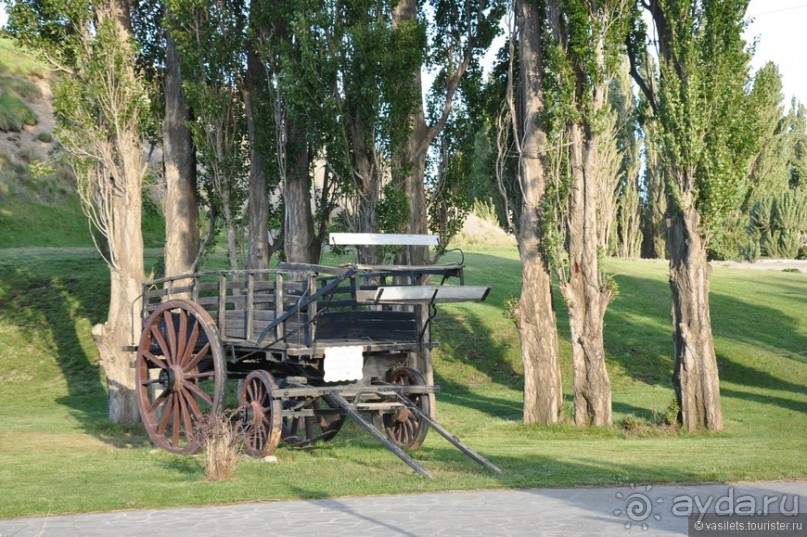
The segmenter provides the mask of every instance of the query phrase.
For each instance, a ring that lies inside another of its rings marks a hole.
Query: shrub
[[[41,91],[38,86],[29,80],[18,77],[0,77],[0,90],[12,92],[24,99],[31,100],[40,98],[42,95]]]
[[[233,417],[233,411],[210,413],[197,422],[197,439],[201,444],[203,448],[205,468],[205,475],[208,481],[228,480],[233,474],[242,455],[243,433],[237,422]]]
[[[771,257],[782,258],[795,258],[800,254],[800,250],[804,245],[802,237],[807,231],[807,193],[802,189],[795,189],[775,194],[757,202],[752,209],[750,215],[749,232],[759,240],[762,253]]]
[[[24,101],[11,92],[0,92],[0,131],[9,132],[9,131],[18,132],[22,130],[26,125],[35,125],[37,121],[36,115]]]

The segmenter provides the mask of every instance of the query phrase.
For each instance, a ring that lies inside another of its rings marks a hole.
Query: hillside
[[[0,37],[0,231],[0,247],[41,246],[91,246],[92,242],[75,191],[75,180],[69,167],[62,162],[53,133],[55,125],[50,86],[51,74],[45,66],[30,54],[22,50],[10,39]],[[54,228],[59,230],[58,236],[53,233]]]
[[[93,246],[86,218],[82,212],[76,191],[75,179],[71,169],[63,160],[54,132],[56,124],[54,117],[51,87],[52,73],[31,54],[23,50],[8,38],[0,37],[0,248],[23,247],[89,247]],[[144,219],[144,232],[147,245],[158,246],[162,244],[163,226],[161,217],[147,214]]]

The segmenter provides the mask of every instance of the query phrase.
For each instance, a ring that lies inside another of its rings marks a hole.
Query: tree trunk
[[[285,223],[284,248],[286,260],[290,262],[319,263],[320,245],[316,239],[311,204],[311,177],[309,165],[308,147],[303,133],[291,118],[287,118],[288,130],[286,153],[287,165],[287,172],[283,185],[283,192],[285,208]]]
[[[562,282],[560,286],[568,308],[571,335],[574,376],[575,406],[575,424],[582,425],[609,426],[612,422],[611,389],[606,367],[603,335],[604,315],[612,293],[600,282],[597,202],[599,198],[599,189],[607,187],[600,175],[597,134],[584,136],[582,125],[572,124],[570,131],[569,152],[573,181],[569,206],[567,242],[570,268],[567,281]]]
[[[672,313],[675,362],[673,377],[673,382],[680,410],[679,420],[687,430],[692,431],[704,428],[714,431],[722,430],[723,423],[719,387],[719,376],[711,328],[709,293],[711,270],[707,260],[705,243],[701,240],[700,217],[696,209],[689,208],[668,220],[668,245],[670,256],[670,285],[672,293]],[[670,213],[676,210],[671,205]]]
[[[108,239],[115,266],[110,266],[110,305],[106,324],[93,326],[92,333],[100,353],[100,361],[107,379],[109,395],[108,404],[109,419],[114,423],[136,423],[139,419],[134,371],[129,365],[134,353],[122,350],[139,338],[141,324],[140,313],[142,286],[144,280],[142,231],[141,226],[142,204],[142,179],[144,170],[142,165],[140,140],[136,129],[116,130],[115,146],[118,151],[116,177],[120,182],[111,196],[111,217],[114,221]],[[107,14],[102,7],[96,7],[96,15],[100,23],[107,17],[115,23],[120,45],[132,59],[124,71],[127,80],[116,81],[121,84],[138,85],[131,52],[132,34],[128,3],[124,0],[110,0]]]
[[[164,138],[163,142],[166,188],[164,207],[166,238],[164,250],[165,266],[165,276],[172,276],[193,272],[200,245],[200,222],[197,193],[195,152],[190,131],[187,126],[188,116],[180,69],[180,61],[175,41],[167,36],[165,67],[165,101]]]
[[[249,226],[248,239],[248,256],[247,267],[251,269],[267,269],[269,264],[268,193],[266,173],[266,165],[260,146],[258,130],[261,119],[258,108],[258,91],[264,79],[259,58],[250,42],[247,52],[247,67],[245,83],[242,89],[245,111],[249,144],[250,165],[248,211]]]
[[[226,179],[220,177],[217,182],[221,187],[219,193],[221,199],[222,211],[225,222],[225,234],[227,242],[227,249],[230,270],[238,270],[239,266],[238,259],[238,242],[236,224],[231,204],[231,194],[229,185]]]
[[[399,149],[400,153],[396,165],[397,170],[405,170],[405,175],[401,178],[409,207],[409,217],[406,232],[413,234],[428,234],[428,224],[425,187],[424,183],[425,179],[426,149],[436,134],[431,132],[426,123],[422,94],[422,66],[417,64],[406,81],[413,99],[412,107],[407,117],[399,119],[408,123],[410,128],[409,135],[403,147]],[[417,20],[417,0],[399,0],[393,12],[393,27],[397,29],[403,23]],[[409,261],[416,265],[424,265],[429,263],[428,246],[409,246]],[[426,382],[433,382],[426,378]]]
[[[517,138],[523,140],[520,147],[519,180],[523,197],[517,237],[522,265],[522,287],[521,296],[514,314],[520,338],[525,378],[523,420],[529,424],[535,423],[550,424],[558,422],[562,403],[562,391],[556,326],[551,293],[551,278],[540,235],[543,222],[542,207],[547,185],[543,164],[547,144],[546,127],[543,122],[543,52],[540,41],[544,23],[538,6],[532,2],[520,0],[515,4],[519,36],[519,49],[521,98],[520,117],[514,118]]]
[[[366,142],[365,126],[361,116],[360,108],[354,102],[348,102],[348,109],[350,116],[350,126],[351,165],[357,193],[353,201],[353,208],[354,216],[352,224],[354,232],[365,233],[378,233],[375,210],[381,196],[381,178],[372,150]],[[377,260],[377,253],[374,246],[358,246],[357,250],[359,262],[365,264],[375,264]]]
[[[514,314],[519,335],[524,373],[524,394],[523,421],[528,424],[553,424],[558,422],[563,401],[558,351],[558,344],[551,290],[551,278],[540,250],[541,246],[535,214],[522,217],[522,230],[517,234],[522,265],[522,292]],[[524,215],[534,211],[524,206]]]

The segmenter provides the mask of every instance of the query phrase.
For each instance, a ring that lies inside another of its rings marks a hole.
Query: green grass
[[[31,126],[37,124],[37,117],[26,101],[40,97],[41,93],[38,87],[30,80],[31,76],[43,76],[45,71],[35,58],[18,47],[9,39],[0,37],[0,131],[20,131],[27,125]]]
[[[0,74],[6,75],[8,74],[21,75],[44,76],[46,72],[46,68],[44,64],[38,60],[34,55],[26,51],[11,39],[6,37],[0,37]]]
[[[466,254],[468,284],[493,284],[493,291],[484,304],[457,304],[441,308],[434,335],[441,345],[435,353],[435,369],[443,391],[438,397],[438,417],[446,427],[506,470],[501,477],[481,469],[432,432],[415,457],[438,476],[433,482],[421,478],[355,426],[347,426],[332,442],[310,449],[278,449],[279,465],[246,459],[230,481],[206,483],[201,457],[177,457],[154,448],[138,427],[115,427],[105,421],[105,389],[89,327],[104,319],[109,275],[92,250],[29,249],[0,251],[0,482],[3,492],[0,517],[231,502],[250,500],[509,487],[615,485],[655,483],[806,479],[807,471],[807,275],[716,268],[713,278],[712,313],[721,378],[726,428],[722,434],[687,434],[661,428],[583,430],[567,424],[551,427],[526,426],[520,423],[522,378],[517,333],[503,313],[505,303],[519,292],[520,267],[515,249],[480,250]],[[620,285],[620,295],[608,310],[606,340],[616,419],[652,421],[654,413],[663,413],[674,395],[669,382],[672,366],[666,263],[610,260],[607,264]],[[557,300],[566,393],[570,387],[568,322],[562,303]]]
[[[37,119],[34,113],[24,100],[13,93],[4,91],[0,95],[0,131],[21,131],[27,124],[32,126],[37,123]]]
[[[0,248],[24,248],[32,246],[39,247],[69,248],[80,247],[92,248],[93,244],[86,216],[82,212],[76,195],[59,192],[65,198],[63,203],[59,205],[28,203],[23,203],[11,200],[0,204]],[[161,246],[164,240],[164,218],[160,215],[144,216],[143,224],[144,244],[148,248]],[[42,188],[51,189],[59,188],[60,182],[46,182]]]

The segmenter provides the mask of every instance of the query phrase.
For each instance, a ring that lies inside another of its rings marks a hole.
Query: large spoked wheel
[[[250,456],[261,457],[272,454],[278,446],[281,435],[281,421],[282,409],[281,400],[274,397],[278,388],[274,378],[269,372],[262,370],[257,370],[250,373],[243,382],[239,397],[239,405],[244,426],[244,442],[245,450]]]
[[[406,407],[402,407],[389,414],[384,414],[383,421],[387,437],[403,449],[412,450],[418,449],[422,445],[429,428],[428,423],[420,418]],[[420,372],[414,369],[406,367],[398,367],[391,372],[388,378],[388,383],[404,386],[420,386],[426,384]],[[428,394],[412,394],[403,396],[409,398],[426,416],[430,415],[431,407]]]
[[[220,411],[224,405],[227,378],[225,362],[216,327],[210,315],[198,304],[180,299],[162,303],[146,320],[137,353],[136,368],[138,403],[141,419],[152,441],[158,446],[172,453],[191,454],[199,450],[200,444],[197,423],[207,414]]]
[[[332,439],[340,430],[346,419],[345,415],[337,412],[336,406],[331,404],[326,398],[315,398],[301,408],[313,410],[314,416],[283,418],[283,441],[291,447],[304,447],[320,441],[326,441]]]

